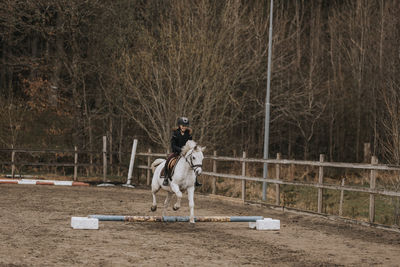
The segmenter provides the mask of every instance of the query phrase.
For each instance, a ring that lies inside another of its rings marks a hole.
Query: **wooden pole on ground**
[[[108,215],[89,215],[88,218],[96,218],[100,221],[115,221],[136,222],[189,222],[189,216],[130,216]],[[261,216],[197,216],[194,218],[196,222],[256,222],[257,220],[261,220],[265,219]]]

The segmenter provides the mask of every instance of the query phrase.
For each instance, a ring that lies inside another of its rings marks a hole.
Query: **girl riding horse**
[[[173,153],[168,156],[167,159],[165,166],[164,171],[161,178],[164,178],[163,186],[168,186],[169,182],[169,178],[168,165],[171,160],[172,159],[179,156],[181,152],[182,148],[186,143],[188,140],[192,140],[192,130],[189,126],[189,119],[185,117],[180,117],[177,122],[178,126],[178,128],[174,129],[172,134],[171,141],[170,140],[172,151]],[[201,186],[202,184],[198,182],[197,177],[196,178],[195,186]]]

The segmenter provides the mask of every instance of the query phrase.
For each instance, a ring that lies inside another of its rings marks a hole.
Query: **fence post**
[[[78,180],[77,179],[77,177],[78,165],[77,167],[78,159],[77,146],[74,146],[74,151],[75,149],[74,156],[74,181]]]
[[[57,175],[57,166],[54,166],[54,175]],[[54,154],[55,158],[55,162],[57,163],[57,153]]]
[[[93,155],[91,152],[89,155],[90,163],[90,165],[88,171],[87,176],[93,175],[94,170],[93,165]],[[96,175],[97,173],[97,167],[96,169]]]
[[[318,213],[322,213],[323,199],[323,190],[322,188],[318,188]],[[323,168],[321,165],[319,168],[319,177],[318,184],[321,185],[323,184]],[[320,154],[320,162],[324,162],[324,155],[322,154]]]
[[[113,145],[112,134],[112,119],[110,119],[110,130],[107,134],[109,142],[109,151],[110,149],[109,156],[110,171],[110,175],[114,174],[113,173],[113,148],[112,143]]]
[[[375,216],[375,195],[371,193],[370,196],[369,215],[369,220],[372,224],[374,222]],[[370,173],[370,189],[375,189],[376,185],[376,175],[377,171],[375,170],[371,170]],[[378,164],[378,160],[376,156],[372,156],[371,160],[371,164],[375,165]]]
[[[242,201],[245,202],[246,196],[246,180],[242,180]],[[246,162],[244,161],[242,161],[242,176],[246,176]],[[247,152],[243,151],[243,159],[247,158],[246,157],[246,153]]]
[[[12,170],[11,172],[12,178],[15,178],[15,156],[14,145],[12,145],[11,161],[12,163]]]
[[[103,136],[103,182],[106,183],[107,166],[107,140],[106,136]]]
[[[289,170],[290,174],[290,177],[293,181],[295,178],[295,168],[294,164],[290,164]]]
[[[212,180],[212,194],[216,194],[216,177],[214,176]],[[217,172],[217,168],[216,159],[213,159],[213,173],[215,174]],[[218,156],[217,155],[217,151],[214,151],[213,154],[214,157]]]
[[[150,181],[151,169],[150,170],[151,166],[151,157],[152,156],[148,155],[147,160],[147,168],[148,166],[147,173],[147,179],[146,183],[148,187],[150,185]],[[149,154],[151,154],[151,148],[149,148],[148,151]]]
[[[280,186],[279,184],[275,184],[276,190],[276,198],[275,203],[278,207],[280,204]],[[280,164],[278,163],[275,165],[276,169],[276,180],[280,180]],[[277,157],[276,155],[277,160],[280,160],[281,158],[281,153],[277,153]]]
[[[340,201],[339,212],[339,216],[342,216],[343,214],[343,204],[344,194],[344,190],[341,190]],[[345,182],[345,178],[343,178],[342,177],[341,186],[344,186]]]

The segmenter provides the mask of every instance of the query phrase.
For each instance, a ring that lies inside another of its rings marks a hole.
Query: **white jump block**
[[[249,222],[249,228],[252,229],[256,229],[256,222]]]
[[[259,221],[258,219],[256,222],[249,222],[249,228],[252,229],[256,229],[257,225],[257,221]],[[263,220],[259,220],[262,221],[267,220],[271,220],[271,218],[264,218]]]
[[[280,230],[280,220],[276,220],[271,218],[265,218],[262,220],[258,220],[255,222],[249,222],[249,228],[253,229],[262,230]]]
[[[96,218],[78,217],[71,217],[71,227],[74,229],[99,229],[99,220]]]

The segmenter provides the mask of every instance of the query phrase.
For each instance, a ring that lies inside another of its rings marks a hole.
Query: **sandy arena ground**
[[[130,189],[118,187],[112,188],[47,186],[39,185],[14,185],[0,184],[0,266],[190,266],[369,266],[400,266],[400,237],[399,233],[339,222],[330,221],[322,218],[285,213],[256,206],[215,199],[200,195],[195,196],[195,215],[256,215],[281,219],[281,231],[259,231],[248,229],[248,223],[197,223],[194,227],[186,223],[146,223],[100,222],[100,230],[73,230],[70,226],[71,216],[86,216],[91,214],[136,215],[161,215],[161,205],[166,194],[158,194],[159,208],[154,214],[150,213],[151,197],[149,189]],[[188,215],[188,206],[185,194],[181,209],[175,213],[170,207],[168,215]]]

